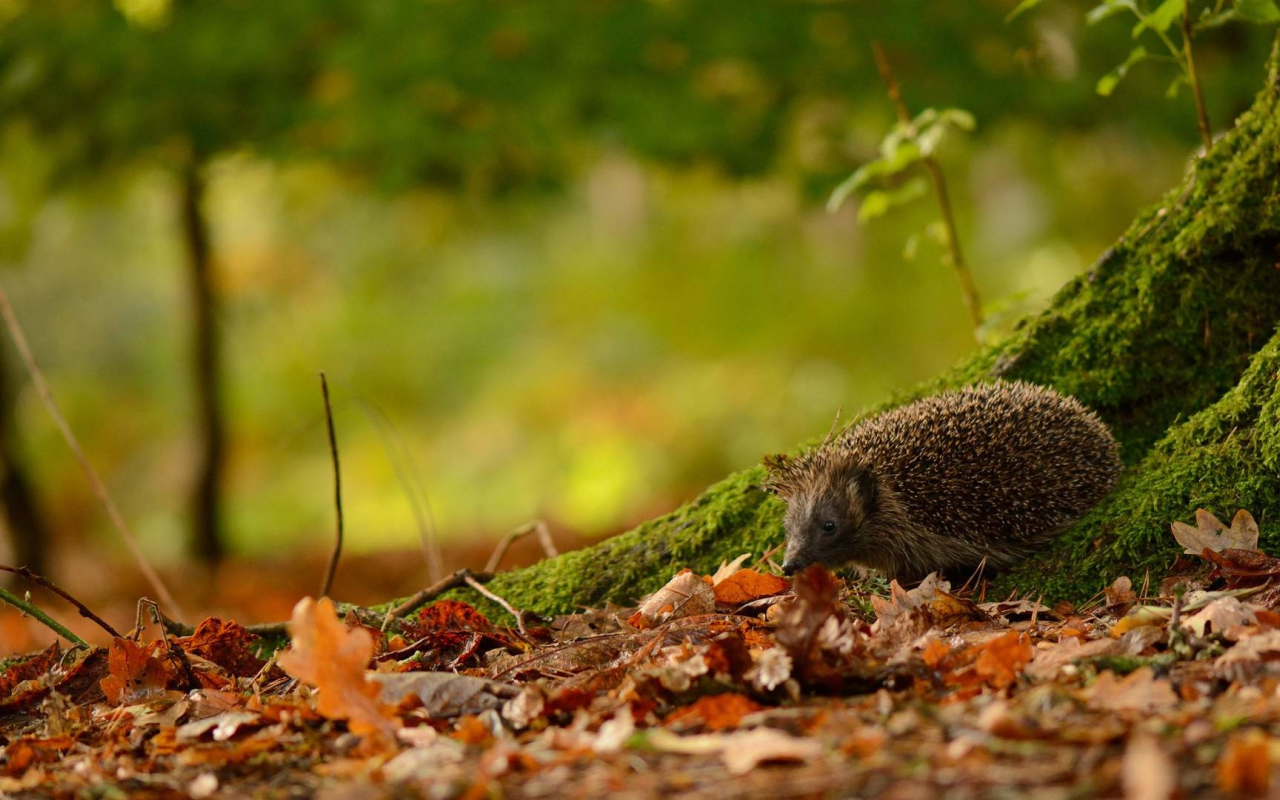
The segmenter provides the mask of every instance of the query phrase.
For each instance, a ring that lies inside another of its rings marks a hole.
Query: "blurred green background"
[[[1168,65],[1140,64],[1108,99],[1093,87],[1132,48],[1129,23],[1085,25],[1086,3],[1053,2],[1006,24],[1014,0],[859,2],[308,0],[0,0],[0,276],[69,420],[150,554],[171,568],[194,559],[190,501],[206,449],[193,377],[193,262],[183,202],[195,200],[205,234],[226,443],[213,533],[231,555],[248,558],[328,548],[332,525],[331,475],[316,371],[330,376],[342,459],[349,548],[417,548],[420,525],[402,483],[418,486],[445,548],[491,538],[536,517],[567,541],[611,534],[681,503],[724,474],[826,430],[838,406],[851,412],[943,369],[975,345],[955,278],[934,243],[915,238],[938,214],[928,196],[882,220],[859,226],[856,201],[829,215],[825,198],[852,169],[870,159],[895,118],[871,59],[870,40],[884,42],[912,108],[960,106],[974,113],[979,127],[941,152],[966,250],[997,336],[1102,253],[1141,207],[1175,184],[1199,142],[1189,92],[1167,100]],[[88,553],[118,557],[123,550],[6,343],[4,461],[26,478],[53,554],[47,568]],[[1271,30],[1227,25],[1196,40],[1210,117],[1220,131],[1259,89]]]

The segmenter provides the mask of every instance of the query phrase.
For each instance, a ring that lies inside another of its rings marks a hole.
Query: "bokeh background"
[[[333,532],[331,476],[317,372],[329,375],[342,461],[348,550],[334,592],[343,600],[382,600],[428,581],[421,536],[439,541],[446,569],[481,565],[498,536],[529,519],[545,519],[562,548],[614,533],[686,501],[720,476],[824,431],[840,406],[849,413],[944,369],[976,344],[953,274],[923,230],[938,217],[930,197],[861,226],[856,200],[829,214],[825,199],[852,169],[872,158],[895,117],[871,59],[870,41],[884,42],[911,107],[967,108],[979,126],[941,151],[963,242],[990,317],[982,336],[997,337],[1105,250],[1141,207],[1175,184],[1199,143],[1188,91],[1166,99],[1170,65],[1141,63],[1107,99],[1093,87],[1133,47],[1130,22],[1085,25],[1086,3],[1052,1],[1006,24],[1014,0],[857,2],[518,0],[0,0],[0,277],[62,407],[146,550],[190,606],[255,619],[283,618],[299,591],[315,591]],[[7,528],[0,561],[26,561],[123,618],[145,587],[6,341],[0,380],[0,443]],[[1227,25],[1196,40],[1212,123],[1224,128],[1260,86],[1271,30]],[[0,617],[0,648],[22,649],[25,624]],[[200,340],[213,347],[215,371],[195,357]],[[192,506],[201,477],[219,491]],[[530,541],[512,559],[538,557]]]

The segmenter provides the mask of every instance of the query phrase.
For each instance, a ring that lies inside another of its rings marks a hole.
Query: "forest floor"
[[[1280,783],[1280,560],[1257,551],[1257,525],[1244,513],[1227,526],[1202,513],[1195,527],[1176,523],[1173,534],[1188,552],[1165,576],[1122,577],[1089,604],[1044,606],[1034,597],[993,598],[931,578],[909,590],[875,580],[846,584],[818,565],[788,581],[774,573],[771,560],[740,560],[707,577],[684,571],[637,608],[606,608],[544,621],[523,613],[493,620],[451,599],[397,614],[337,613],[331,601],[304,599],[293,609],[288,638],[259,638],[231,619],[206,619],[187,637],[152,625],[112,638],[109,646],[52,647],[8,662],[0,678],[0,793],[13,796],[598,797],[872,796],[895,797],[1265,796]]]

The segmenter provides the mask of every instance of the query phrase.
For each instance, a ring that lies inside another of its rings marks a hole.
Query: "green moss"
[[[1168,532],[1169,521],[1188,518],[1200,505],[1227,516],[1247,506],[1264,526],[1280,512],[1280,496],[1273,476],[1280,450],[1275,428],[1280,411],[1272,396],[1280,358],[1273,332],[1280,310],[1280,112],[1276,107],[1280,87],[1274,54],[1268,83],[1251,108],[1162,202],[1141,214],[1117,244],[1088,271],[1065,286],[1042,314],[1026,320],[1018,330],[931,382],[891,400],[882,409],[943,389],[997,378],[1021,379],[1052,386],[1083,401],[1112,426],[1129,469],[1114,495],[1041,556],[1001,580],[1004,587],[1043,590],[1047,598],[1083,599],[1119,574],[1159,576],[1175,550]],[[683,566],[705,572],[745,551],[759,555],[782,541],[781,504],[757,488],[763,473],[757,467],[727,477],[688,505],[601,544],[496,577],[490,587],[519,608],[553,615],[609,601],[630,602],[657,588]],[[1280,528],[1263,539],[1270,546],[1280,545]]]

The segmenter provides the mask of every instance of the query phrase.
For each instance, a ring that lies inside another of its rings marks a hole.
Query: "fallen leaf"
[[[763,710],[765,707],[744,695],[735,693],[727,693],[715,695],[704,696],[689,705],[671,712],[663,721],[664,726],[676,723],[700,725],[707,730],[713,732],[737,728],[744,716]]]
[[[500,708],[506,701],[517,697],[520,693],[519,687],[467,675],[443,672],[409,672],[405,673],[370,673],[369,677],[379,688],[378,700],[387,706],[398,707],[409,698],[416,698],[431,718],[448,718],[471,714],[476,716],[486,710]]]
[[[648,598],[640,607],[638,614],[651,625],[673,619],[711,613],[715,611],[715,595],[712,587],[691,571],[686,570],[675,576],[664,586]]]
[[[346,719],[352,731],[384,746],[394,744],[394,714],[379,702],[381,687],[370,679],[366,668],[373,654],[374,644],[371,636],[361,628],[349,629],[337,616],[334,604],[327,597],[316,601],[308,596],[296,604],[288,627],[292,640],[290,650],[280,655],[277,663],[291,676],[318,689],[316,710],[329,719]]]
[[[1258,526],[1248,511],[1242,509],[1237,512],[1229,529],[1212,514],[1204,509],[1196,509],[1196,527],[1180,522],[1173,522],[1171,527],[1175,540],[1185,548],[1185,553],[1199,555],[1207,548],[1217,553],[1227,549],[1238,549],[1256,551],[1259,534]]]
[[[109,702],[115,705],[135,702],[157,694],[164,689],[167,683],[167,673],[163,665],[153,654],[151,647],[139,645],[127,639],[116,637],[110,647],[108,661],[109,675],[101,680],[100,685]]]
[[[1255,608],[1242,602],[1236,597],[1219,597],[1197,613],[1184,617],[1181,621],[1180,625],[1202,637],[1210,632],[1221,633],[1231,627],[1237,625],[1253,623],[1256,619]]]
[[[750,731],[728,734],[708,734],[680,736],[663,729],[657,729],[649,732],[645,743],[660,751],[696,755],[719,754],[729,772],[735,775],[746,774],[764,762],[805,762],[822,757],[822,742],[812,739],[792,736],[770,728],[758,728]]]
[[[1216,552],[1206,547],[1199,555],[1215,564],[1216,568],[1210,578],[1222,576],[1230,587],[1258,585],[1280,574],[1280,559],[1257,551],[1231,548]]]
[[[1261,730],[1255,728],[1234,733],[1228,741],[1219,758],[1216,767],[1218,787],[1224,794],[1260,797],[1267,796],[1270,784],[1270,752],[1268,736]]]
[[[229,674],[238,677],[253,677],[261,670],[265,663],[253,654],[252,645],[259,638],[237,622],[210,617],[199,623],[191,636],[175,639],[174,643],[188,653],[197,655],[219,666]]]
[[[713,590],[716,603],[720,605],[737,606],[760,598],[778,595],[790,589],[791,585],[787,580],[770,574],[757,572],[751,569],[740,569],[721,581],[714,583]]]
[[[1164,751],[1155,737],[1149,734],[1141,733],[1132,736],[1126,749],[1122,764],[1122,777],[1126,800],[1168,800],[1177,789],[1177,768],[1169,756]]]
[[[722,562],[718,569],[710,577],[710,582],[712,586],[717,585],[735,574],[743,568],[743,564],[752,557],[750,553],[744,553],[737,557],[732,562]]]
[[[1125,614],[1132,605],[1137,602],[1137,597],[1132,588],[1132,582],[1127,576],[1120,576],[1112,584],[1104,589],[1107,609],[1118,616]]]
[[[487,617],[466,602],[447,598],[420,609],[417,615],[417,624],[424,631],[466,630],[485,632],[490,632],[494,629]]]
[[[1102,710],[1150,713],[1176,706],[1178,699],[1168,680],[1155,678],[1152,668],[1143,666],[1122,679],[1118,679],[1113,671],[1107,670],[1099,674],[1094,684],[1084,692],[1090,707]]]
[[[1024,667],[1030,662],[1034,653],[1027,634],[1011,631],[981,646],[981,651],[973,665],[977,675],[994,688],[999,689],[1006,688],[1015,684]]]

